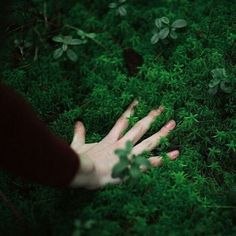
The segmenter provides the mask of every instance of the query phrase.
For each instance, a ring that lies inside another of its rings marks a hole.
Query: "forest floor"
[[[129,125],[144,117],[153,108],[164,105],[166,110],[154,123],[143,138],[147,137],[156,132],[170,119],[175,119],[177,128],[168,136],[168,140],[152,151],[152,155],[159,155],[178,148],[181,152],[177,161],[164,163],[161,168],[153,168],[136,180],[94,191],[79,189],[57,189],[23,181],[8,173],[1,172],[0,177],[1,190],[18,210],[24,219],[25,225],[21,225],[9,207],[0,200],[0,234],[5,236],[10,235],[25,235],[26,228],[35,236],[53,235],[57,236],[74,235],[164,235],[236,235],[236,49],[236,5],[234,1],[212,0],[208,1],[172,0],[161,1],[129,0],[109,5],[113,1],[97,0],[60,0],[34,0],[28,1],[27,12],[24,5],[18,5],[14,16],[15,22],[8,30],[8,39],[0,69],[2,81],[17,91],[29,101],[39,116],[52,132],[71,142],[75,122],[80,119],[85,124],[87,132],[86,142],[98,142],[105,136],[125,109],[137,97],[140,103]]]

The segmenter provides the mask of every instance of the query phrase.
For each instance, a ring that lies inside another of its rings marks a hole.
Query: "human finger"
[[[78,121],[75,126],[75,129],[73,139],[71,145],[71,147],[76,148],[77,148],[85,144],[85,137],[86,131],[84,126],[82,122],[80,121]]]
[[[153,167],[158,167],[162,165],[163,163],[163,158],[160,156],[153,156],[149,158],[148,159],[150,163]],[[175,160],[177,159],[179,155],[179,151],[177,150],[173,150],[175,151],[168,152],[167,155],[168,156],[170,160]],[[140,168],[143,172],[147,170],[147,169],[145,166],[141,166]]]
[[[145,117],[139,121],[123,136],[120,141],[123,143],[125,143],[129,140],[134,144],[145,134],[150,127],[153,122],[156,118],[158,116],[164,111],[164,107],[160,106],[158,109],[154,110],[153,110]]]
[[[126,111],[122,114],[106,137],[108,139],[113,141],[114,142],[118,140],[121,136],[125,130],[128,126],[129,122],[128,123],[128,119],[134,112],[134,110],[138,103],[138,101],[136,98],[129,106]]]
[[[137,155],[138,155],[144,152],[145,151],[152,151],[160,142],[160,138],[162,137],[166,137],[169,133],[169,132],[175,128],[176,124],[174,120],[170,120],[166,125],[162,127],[160,131],[154,134],[148,138],[144,140],[140,143],[133,147],[132,154]]]

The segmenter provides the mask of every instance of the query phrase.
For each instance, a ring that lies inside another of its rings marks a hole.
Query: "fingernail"
[[[174,128],[176,124],[174,120],[172,120],[170,121],[166,124],[167,129],[168,128],[169,129],[173,129]]]
[[[174,151],[173,151],[169,154],[170,158],[174,159],[178,157],[179,156],[179,152],[180,151],[176,150]]]

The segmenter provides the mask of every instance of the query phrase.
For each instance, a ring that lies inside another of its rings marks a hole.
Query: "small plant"
[[[73,39],[72,36],[67,36],[57,35],[52,38],[53,41],[61,44],[61,47],[58,48],[54,51],[53,55],[54,59],[59,59],[65,52],[67,56],[71,61],[76,62],[78,59],[78,57],[76,53],[70,48],[68,47],[71,46],[80,45],[86,43],[86,41],[84,40],[77,39]]]
[[[150,167],[151,165],[149,161],[142,155],[137,155],[139,156],[132,155],[130,158],[132,148],[133,146],[131,142],[127,140],[126,144],[125,149],[118,149],[114,152],[119,156],[119,161],[113,168],[112,173],[112,177],[115,178],[120,178],[125,181],[129,179],[134,179],[138,178],[141,174],[141,168],[139,167],[145,168],[145,169]]]
[[[109,8],[114,9],[116,10],[116,14],[122,16],[126,16],[127,14],[126,6],[125,4],[126,0],[118,0],[118,1],[110,3],[109,6]]]
[[[211,71],[213,79],[210,82],[208,86],[209,86],[208,94],[215,95],[220,87],[221,90],[226,93],[231,93],[232,91],[232,86],[231,88],[230,83],[227,79],[227,75],[226,72],[224,68],[216,68]]]
[[[154,44],[156,44],[160,39],[162,40],[168,37],[169,36],[173,39],[177,39],[178,36],[176,32],[176,29],[182,28],[187,26],[187,22],[186,21],[182,19],[179,19],[175,20],[170,26],[170,22],[169,18],[165,17],[160,17],[162,18],[157,18],[155,21],[155,25],[156,27],[154,31],[154,33],[151,39],[151,43]]]

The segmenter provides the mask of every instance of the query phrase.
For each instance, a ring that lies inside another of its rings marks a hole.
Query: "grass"
[[[12,202],[20,212],[33,235],[129,235],[236,235],[236,229],[236,112],[235,21],[236,5],[231,1],[176,0],[160,1],[127,1],[127,16],[123,17],[117,15],[108,7],[109,1],[102,0],[96,1],[85,0],[55,1],[31,0],[26,13],[20,5],[15,16],[16,22],[9,30],[4,59],[0,69],[3,81],[23,95],[32,105],[38,115],[53,132],[62,137],[69,143],[73,134],[73,127],[76,120],[83,120],[87,130],[87,142],[99,141],[106,135],[120,115],[136,96],[141,101],[132,120],[133,123],[147,114],[149,110],[162,104],[166,107],[166,111],[160,116],[147,133],[144,138],[156,132],[170,119],[176,119],[177,127],[168,138],[169,142],[154,149],[153,155],[163,154],[170,150],[179,149],[181,154],[176,162],[167,162],[160,168],[151,170],[136,181],[117,186],[109,186],[97,191],[58,189],[23,182],[13,175],[4,172],[0,173],[1,190]],[[63,56],[58,60],[53,59],[53,51],[59,46],[51,39],[58,34],[78,37],[73,27],[77,27],[87,32],[96,32],[96,42],[89,39],[86,44],[72,47],[78,56],[78,60],[75,64]],[[155,19],[166,15],[172,22],[176,19],[185,19],[189,25],[178,32],[178,40],[167,39],[152,45],[150,41]],[[0,235],[25,235],[25,226],[22,228],[10,209],[1,200],[0,205]],[[219,90],[215,95],[208,94],[209,84],[212,79],[211,70],[224,67],[233,88],[230,94]],[[14,43],[16,39],[30,43],[29,47],[23,46],[23,55]]]

